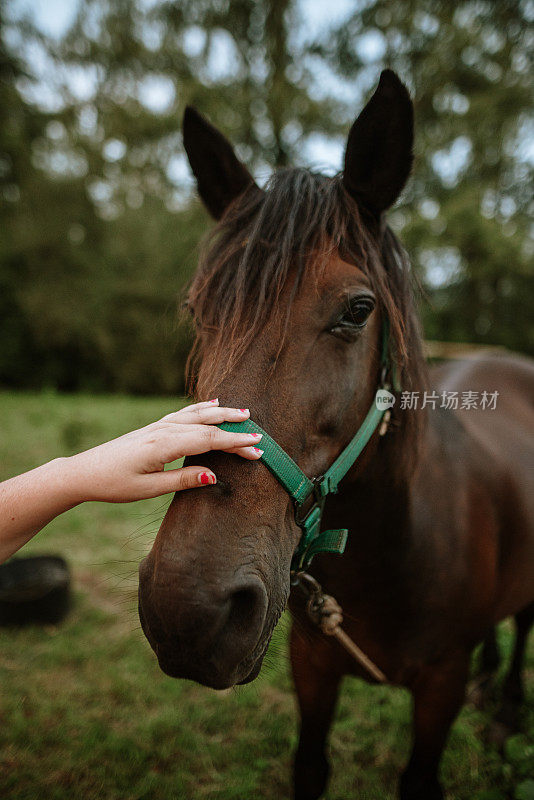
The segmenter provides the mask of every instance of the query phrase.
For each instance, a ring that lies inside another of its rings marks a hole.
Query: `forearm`
[[[0,484],[0,564],[21,547],[53,519],[65,511],[79,504],[84,499],[76,485],[70,478],[70,458],[59,458],[21,475],[12,478]]]

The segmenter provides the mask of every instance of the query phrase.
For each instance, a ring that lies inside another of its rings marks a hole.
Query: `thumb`
[[[156,480],[154,482],[154,490],[161,494],[216,484],[216,475],[210,470],[201,466],[189,466],[165,471],[153,476]]]

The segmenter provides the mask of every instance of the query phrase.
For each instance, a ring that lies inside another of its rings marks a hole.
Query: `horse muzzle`
[[[179,571],[156,569],[152,558],[148,556],[140,565],[139,596],[139,616],[144,633],[156,655],[162,671],[172,677],[192,680],[215,689],[222,689],[251,680],[258,674],[267,646],[272,625],[268,625],[268,596],[262,580],[256,575],[238,571],[230,580],[222,574],[219,580],[208,583],[202,580],[197,570],[189,569]]]

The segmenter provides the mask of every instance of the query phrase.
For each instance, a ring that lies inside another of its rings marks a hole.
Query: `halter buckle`
[[[320,508],[321,514],[324,508],[326,497],[321,491],[321,486],[324,479],[323,475],[310,479],[313,485],[313,489],[305,500],[300,503],[297,500],[293,499],[295,520],[299,527],[304,528],[307,521],[316,508]],[[309,500],[313,501],[308,505]],[[302,511],[304,507],[306,510]]]

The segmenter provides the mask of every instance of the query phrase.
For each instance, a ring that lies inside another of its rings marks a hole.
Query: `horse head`
[[[329,178],[300,168],[277,171],[262,190],[236,156],[229,142],[192,108],[185,111],[184,142],[202,200],[217,221],[190,289],[189,304],[198,329],[192,362],[197,397],[219,397],[221,404],[251,408],[251,418],[267,430],[309,477],[321,475],[355,434],[373,400],[379,379],[382,324],[388,317],[391,355],[402,373],[412,333],[406,326],[408,295],[401,248],[383,220],[383,212],[396,200],[408,177],[412,161],[413,113],[408,91],[392,71],[383,71],[377,89],[349,131],[343,174]],[[212,452],[201,461],[218,475],[216,486],[177,493],[167,512],[153,546],[140,568],[139,611],[143,628],[164,672],[174,677],[189,678],[218,689],[252,680],[259,672],[273,630],[287,602],[290,589],[290,562],[301,534],[289,496],[262,463],[242,461],[234,455]],[[346,481],[351,483],[379,446],[375,435]]]

